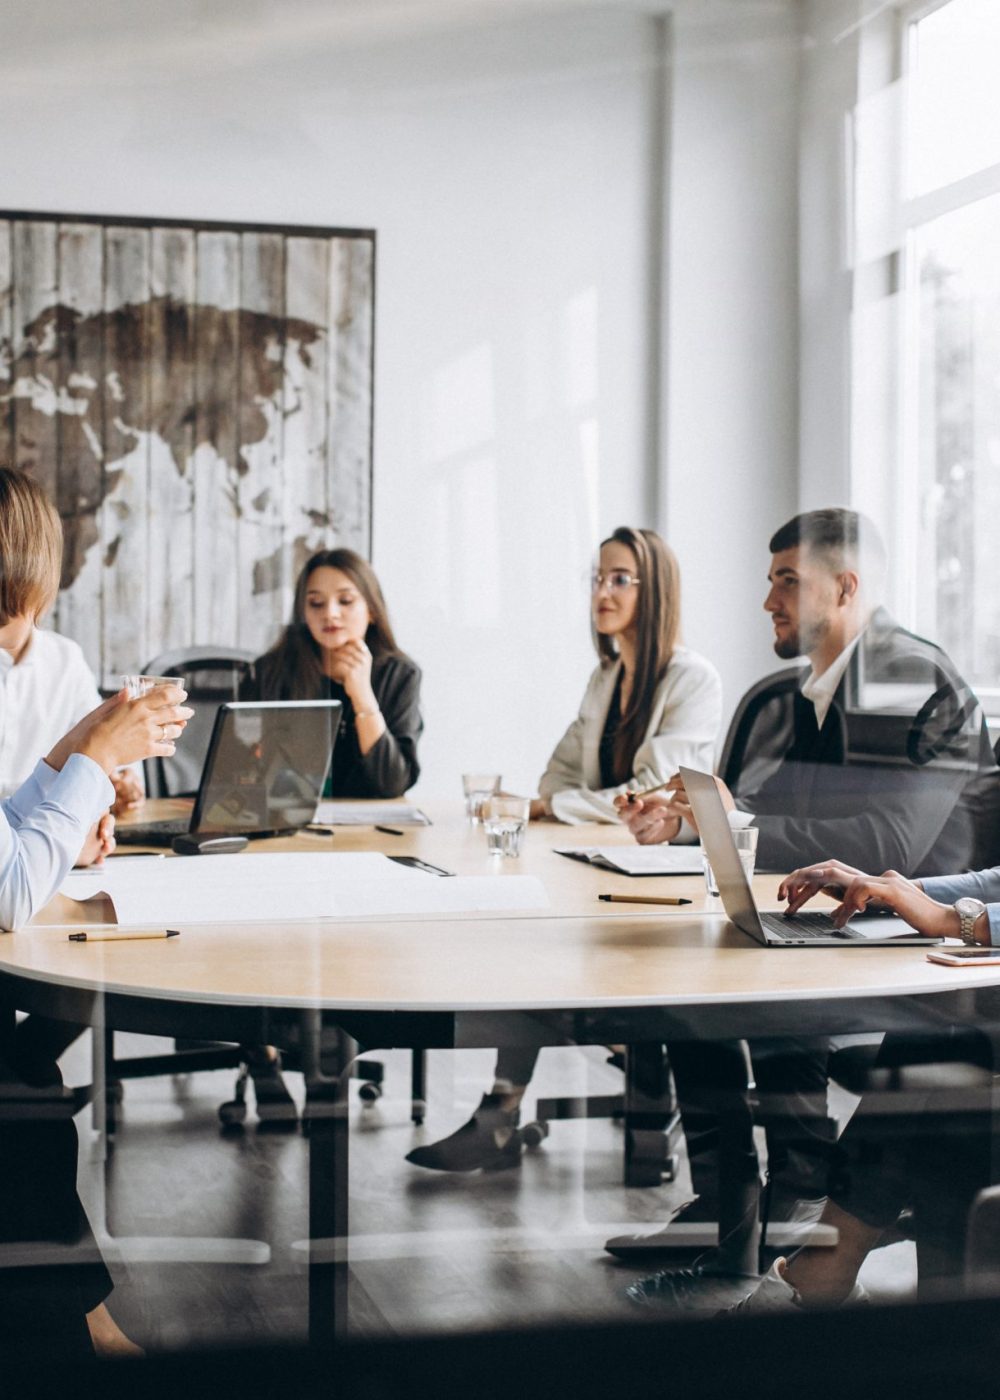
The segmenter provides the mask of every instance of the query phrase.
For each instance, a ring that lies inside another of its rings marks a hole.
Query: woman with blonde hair
[[[642,790],[666,782],[681,765],[711,769],[721,717],[722,687],[713,664],[680,644],[680,578],[676,557],[662,538],[651,530],[620,527],[604,540],[591,579],[591,626],[599,663],[588,683],[578,715],[553,751],[530,811],[534,819],[549,817],[572,824],[593,821],[618,822],[613,798],[630,789]],[[406,1160],[425,1168],[454,1171],[499,1170],[519,1164],[523,1144],[518,1127],[520,1104],[537,1060],[537,1049],[506,1048],[499,1051],[494,1084],[469,1121],[443,1141],[413,1149]]]

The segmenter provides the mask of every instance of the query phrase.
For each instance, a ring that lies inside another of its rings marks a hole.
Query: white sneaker
[[[757,1314],[803,1310],[801,1295],[785,1278],[787,1260],[779,1256],[754,1290],[737,1303],[721,1311],[719,1315],[737,1314]],[[856,1282],[850,1293],[840,1306],[847,1306],[869,1303],[871,1298],[860,1283]]]

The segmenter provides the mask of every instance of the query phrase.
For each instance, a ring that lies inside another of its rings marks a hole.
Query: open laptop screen
[[[339,701],[281,701],[273,702],[232,702],[219,706],[191,824],[192,833],[237,833],[249,836],[301,828],[313,819],[330,766],[342,708]]]

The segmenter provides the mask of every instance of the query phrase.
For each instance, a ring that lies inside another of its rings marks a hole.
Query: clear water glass
[[[752,882],[755,870],[756,855],[759,831],[755,826],[734,829],[732,833],[748,882]],[[706,852],[702,850],[702,862],[707,894],[711,897],[718,897],[719,892],[718,882]]]
[[[121,678],[122,686],[127,692],[130,699],[140,698],[154,689],[163,686],[171,685],[184,688],[183,678],[174,676],[155,676],[136,674],[123,674]]]
[[[462,774],[463,792],[465,797],[467,818],[474,826],[482,821],[484,806],[491,797],[498,792],[501,784],[501,776],[497,774],[471,772]]]
[[[508,858],[520,857],[531,802],[526,798],[504,795],[492,795],[487,800],[482,811],[482,820],[486,837],[488,854]]]

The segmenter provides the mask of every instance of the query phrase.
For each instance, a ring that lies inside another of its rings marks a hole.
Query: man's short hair
[[[834,571],[853,565],[871,583],[877,583],[885,574],[887,562],[885,547],[878,529],[870,519],[859,512],[841,508],[827,508],[800,513],[785,524],[771,537],[769,548],[772,555],[801,546],[826,554]]]
[[[60,519],[53,505],[41,487],[22,471],[8,467],[0,467],[0,627],[16,617],[27,616],[37,617],[48,609],[54,601],[59,587],[63,539]]]

